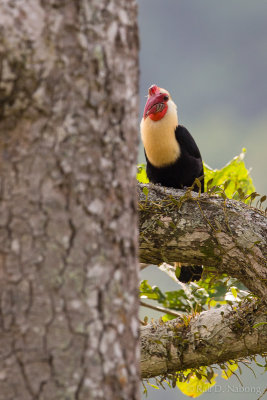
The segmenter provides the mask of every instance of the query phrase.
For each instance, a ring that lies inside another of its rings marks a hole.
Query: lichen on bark
[[[229,360],[242,359],[257,354],[266,354],[267,346],[267,323],[255,328],[256,324],[266,321],[266,306],[256,301],[246,301],[238,306],[227,305],[216,309],[211,309],[195,315],[185,324],[184,319],[178,318],[164,323],[156,321],[141,328],[141,378],[146,378],[158,376],[167,376],[183,370],[216,364],[222,364]]]
[[[267,253],[267,224],[266,216],[260,211],[243,203],[206,194],[200,195],[186,191],[165,188],[155,185],[148,185],[148,195],[143,193],[143,185],[139,183],[139,227],[140,231],[139,248],[139,254],[140,262],[159,265],[163,262],[169,263],[178,261],[193,265],[202,265],[216,268],[219,273],[225,273],[238,279],[255,294],[265,299],[267,294],[267,271],[266,267]]]

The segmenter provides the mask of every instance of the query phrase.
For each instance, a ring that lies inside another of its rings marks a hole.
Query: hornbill
[[[152,85],[148,91],[148,98],[144,110],[143,117],[141,123],[141,135],[145,150],[145,155],[147,163],[146,168],[147,176],[151,182],[165,186],[180,189],[192,186],[197,177],[201,182],[201,192],[204,192],[204,178],[202,158],[199,150],[193,138],[187,129],[178,123],[177,107],[167,90],[161,88],[156,85]],[[192,280],[200,280],[202,272],[202,266],[182,266],[179,277],[180,282],[188,282]],[[198,191],[198,187],[195,183],[193,190]]]

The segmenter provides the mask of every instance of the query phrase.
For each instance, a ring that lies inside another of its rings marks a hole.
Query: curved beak
[[[145,119],[149,116],[147,115],[153,114],[157,112],[162,111],[162,107],[164,107],[164,105],[162,103],[163,99],[163,95],[160,93],[156,93],[149,97],[146,103],[144,110],[143,118]]]

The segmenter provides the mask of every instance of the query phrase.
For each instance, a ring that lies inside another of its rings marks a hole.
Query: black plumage
[[[175,136],[180,148],[180,155],[176,161],[170,165],[160,167],[156,167],[151,164],[145,152],[147,163],[146,170],[148,178],[151,182],[160,184],[167,187],[171,187],[179,189],[192,186],[192,185],[196,178],[201,178],[201,192],[204,192],[204,175],[201,154],[195,141],[187,129],[181,125],[177,125],[175,132]],[[197,185],[195,185],[193,190],[198,191]]]

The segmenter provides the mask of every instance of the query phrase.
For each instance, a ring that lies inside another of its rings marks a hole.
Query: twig
[[[176,317],[180,317],[181,319],[181,314],[172,310],[162,307],[158,306],[154,306],[150,304],[148,304],[142,301],[140,301],[140,305],[157,311],[172,315]]]
[[[259,400],[266,394],[267,390],[267,388],[266,388],[259,398],[256,400]]]

